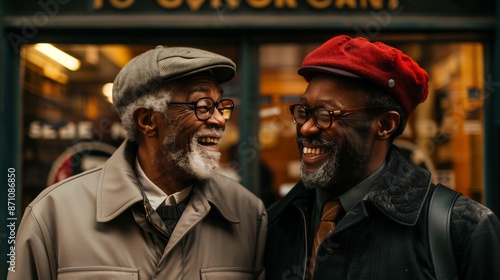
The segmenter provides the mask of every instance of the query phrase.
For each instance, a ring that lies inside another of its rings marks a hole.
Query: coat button
[[[341,243],[334,243],[330,244],[327,248],[326,246],[326,250],[329,254],[333,253],[333,252],[341,247]]]

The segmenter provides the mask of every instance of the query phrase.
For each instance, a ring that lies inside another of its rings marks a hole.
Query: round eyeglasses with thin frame
[[[302,125],[307,122],[310,116],[312,115],[313,121],[316,126],[321,129],[328,129],[336,118],[342,117],[347,115],[353,113],[364,111],[373,108],[369,107],[360,107],[342,110],[331,110],[325,107],[320,106],[311,109],[301,104],[295,104],[290,106],[290,110],[293,120],[296,125]]]
[[[213,115],[215,107],[227,122],[231,115],[234,108],[234,104],[233,100],[229,99],[222,99],[219,101],[215,101],[209,97],[204,97],[197,100],[190,102],[168,102],[168,104],[184,105],[193,106],[194,111],[197,118],[201,121],[206,121]]]

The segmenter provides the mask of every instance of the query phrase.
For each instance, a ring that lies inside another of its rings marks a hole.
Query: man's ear
[[[138,128],[141,133],[146,137],[152,137],[156,135],[157,133],[157,124],[156,115],[152,109],[150,109],[143,107],[139,107],[134,110],[133,117],[134,122]]]
[[[378,130],[376,136],[377,140],[386,140],[390,138],[394,133],[397,129],[400,123],[400,114],[396,111],[387,111],[389,112],[385,112],[378,117],[378,124],[377,128]]]

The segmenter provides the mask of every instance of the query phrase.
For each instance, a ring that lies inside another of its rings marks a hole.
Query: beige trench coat
[[[126,141],[102,167],[86,172],[47,188],[28,206],[21,222],[16,241],[15,272],[9,272],[8,279],[94,279],[237,279],[263,279],[264,271],[262,262],[267,228],[267,218],[263,203],[250,192],[237,183],[225,177],[218,175],[204,183],[194,187],[192,197],[168,242],[157,228],[147,218],[144,200],[131,164],[135,158],[136,145]],[[153,210],[149,218],[154,220],[159,218]]]

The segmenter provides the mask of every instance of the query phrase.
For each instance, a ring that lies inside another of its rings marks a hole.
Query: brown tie
[[[328,235],[332,233],[335,227],[335,220],[337,216],[340,211],[341,207],[339,200],[335,199],[336,200],[328,201],[323,205],[323,211],[320,224],[318,230],[314,239],[314,245],[311,258],[310,265],[310,279],[312,279],[312,275],[314,270],[316,255],[319,249],[321,243]]]

